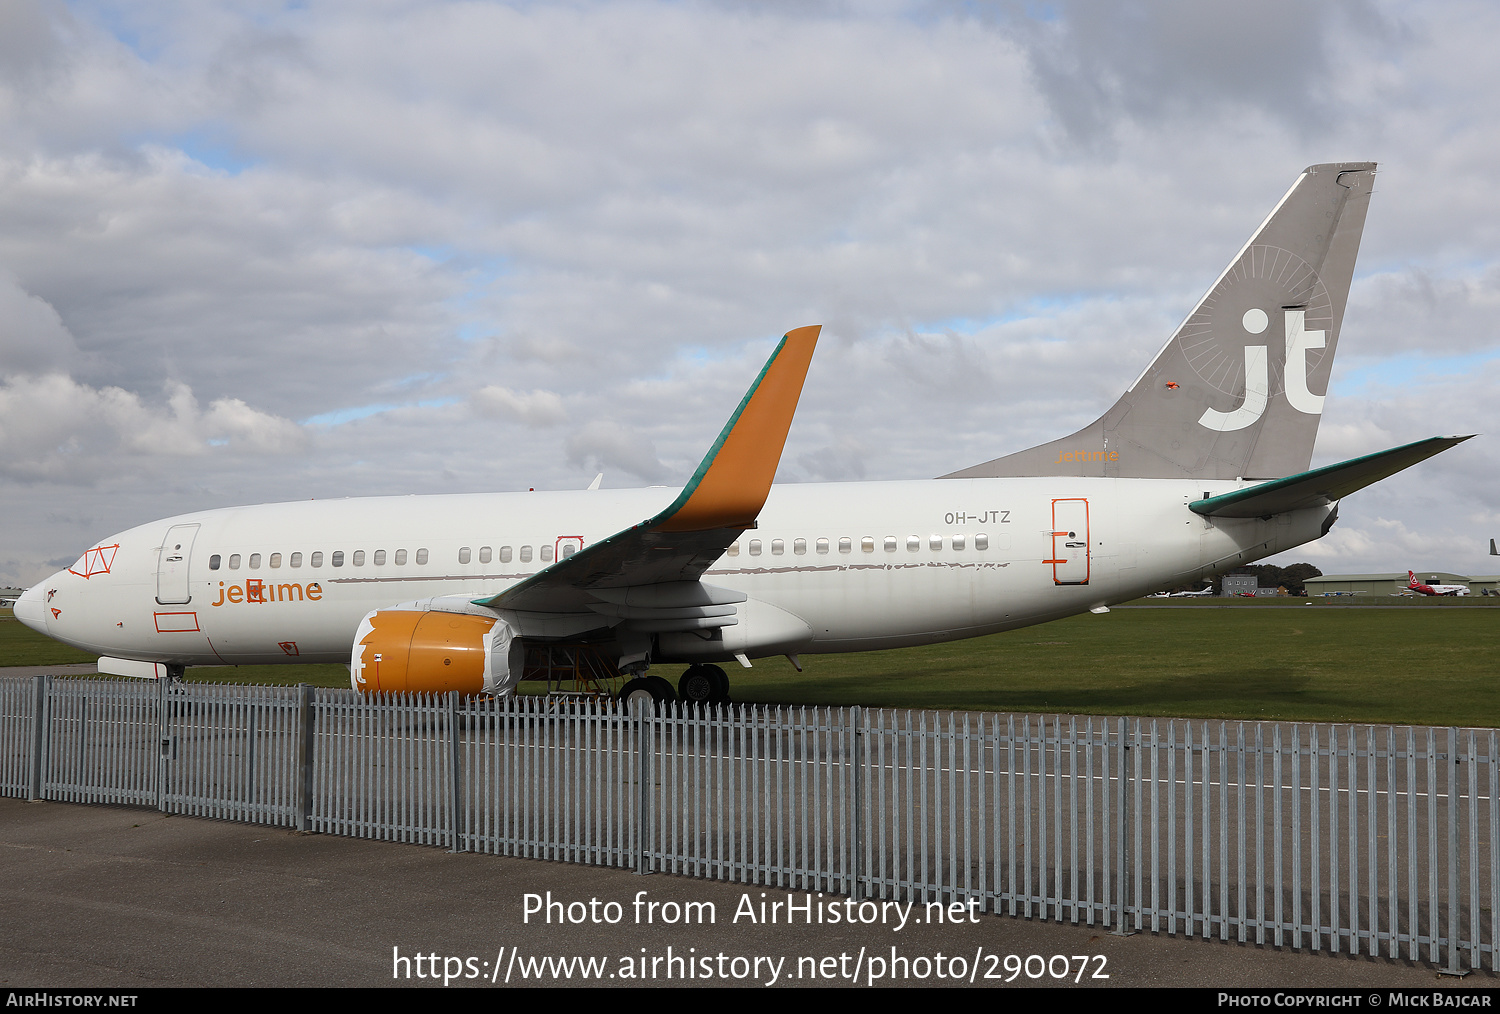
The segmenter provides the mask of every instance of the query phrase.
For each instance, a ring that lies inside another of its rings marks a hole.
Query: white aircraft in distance
[[[1408,571],[1409,581],[1407,589],[1412,592],[1426,596],[1466,596],[1470,594],[1470,590],[1467,585],[1455,584],[1428,584],[1418,582],[1413,571]]]
[[[1170,597],[1208,597],[1213,595],[1212,585],[1198,590],[1188,590],[1170,593]]]
[[[1306,169],[1116,405],[1076,434],[929,480],[771,486],[820,328],[803,327],[785,335],[685,488],[412,496],[261,504],[181,515],[112,535],[21,597],[15,614],[31,627],[101,656],[101,673],[174,677],[187,665],[348,661],[356,690],[506,694],[558,658],[598,661],[628,678],[620,694],[668,700],[674,688],[648,671],[653,663],[690,662],[676,692],[693,701],[727,700],[729,681],[717,663],[783,655],[862,651],[952,641],[1045,622],[1209,577],[1320,538],[1334,523],[1341,498],[1468,438],[1438,437],[1308,470],[1374,176],[1374,163],[1340,163]]]

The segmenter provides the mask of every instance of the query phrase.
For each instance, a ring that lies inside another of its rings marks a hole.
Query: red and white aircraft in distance
[[[1409,579],[1408,590],[1425,596],[1466,596],[1470,594],[1469,586],[1456,584],[1426,584],[1418,582],[1413,571],[1408,571]]]

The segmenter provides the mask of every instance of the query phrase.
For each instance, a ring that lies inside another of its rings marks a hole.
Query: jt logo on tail
[[[1285,394],[1290,405],[1300,413],[1321,415],[1325,396],[1311,393],[1307,385],[1307,354],[1309,350],[1326,348],[1326,331],[1305,329],[1306,308],[1285,309],[1285,348],[1284,371]],[[1245,345],[1244,350],[1245,372],[1245,390],[1243,404],[1232,412],[1221,412],[1210,407],[1205,410],[1198,422],[1205,427],[1222,433],[1242,429],[1257,421],[1263,415],[1270,393],[1267,345]],[[1241,325],[1251,334],[1263,333],[1269,325],[1269,316],[1262,310],[1253,308],[1244,314]]]

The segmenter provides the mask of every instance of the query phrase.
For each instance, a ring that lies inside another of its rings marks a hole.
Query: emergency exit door
[[[1052,500],[1051,562],[1054,572],[1055,585],[1087,585],[1090,574],[1089,502],[1083,498],[1066,498]]]

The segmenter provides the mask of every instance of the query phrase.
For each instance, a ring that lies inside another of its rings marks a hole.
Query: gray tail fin
[[[1320,164],[1306,169],[1131,388],[1102,418],[1070,436],[945,475],[949,478],[1068,475],[1162,478],[1279,478],[1308,470],[1373,183],[1375,163]]]

